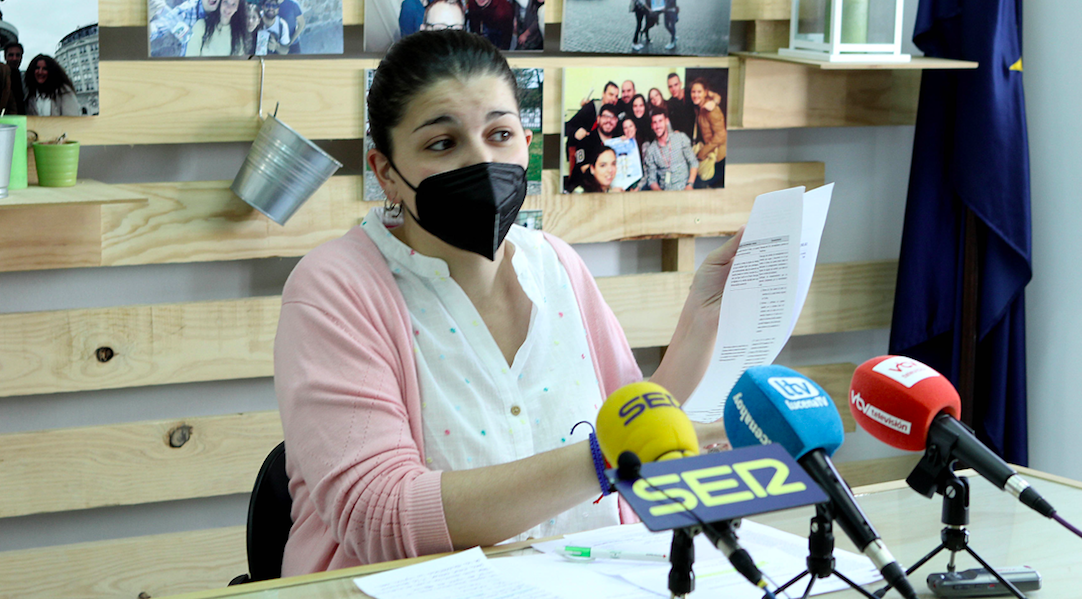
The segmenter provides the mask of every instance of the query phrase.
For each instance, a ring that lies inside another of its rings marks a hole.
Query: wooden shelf
[[[817,67],[823,70],[918,70],[941,69],[974,69],[978,67],[977,62],[915,56],[908,62],[901,63],[893,62],[875,62],[867,63],[833,62],[785,56],[781,55],[776,52],[737,52],[736,55],[747,58],[771,60]]]
[[[0,199],[0,208],[21,208],[68,205],[96,205],[145,201],[149,196],[118,186],[108,185],[94,180],[80,179],[74,187],[44,187],[32,185],[25,189],[10,190],[7,198]]]

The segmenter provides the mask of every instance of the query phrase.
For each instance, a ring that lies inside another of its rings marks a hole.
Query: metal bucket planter
[[[332,175],[343,165],[320,148],[272,115],[265,119],[231,188],[236,195],[275,222],[283,226],[297,209]]]

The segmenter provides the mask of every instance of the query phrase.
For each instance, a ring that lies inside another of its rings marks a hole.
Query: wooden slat
[[[87,266],[191,262],[303,255],[318,244],[342,235],[376,204],[360,202],[362,181],[360,176],[334,176],[282,227],[259,214],[233,195],[228,182],[125,184],[119,188],[149,199],[144,203],[103,206],[96,220],[97,210],[74,219],[55,207],[4,211],[0,223],[0,270],[23,270]],[[544,209],[545,229],[573,244],[662,235],[716,235],[730,233],[746,221],[755,195],[800,184],[812,188],[824,183],[823,163],[729,164],[726,189],[606,195],[561,195],[556,192],[559,175],[554,171],[543,171],[544,197],[527,199],[525,209]]]
[[[748,52],[737,52],[736,55],[741,57],[770,60],[802,65],[825,70],[882,70],[886,71],[907,70],[975,69],[979,67],[979,62],[920,56],[913,56],[909,62],[833,62],[808,58],[785,56],[780,54],[775,50],[759,50]],[[788,38],[786,37],[783,47],[788,47]]]
[[[0,396],[128,387],[198,381],[239,379],[272,375],[273,343],[280,306],[279,296],[238,300],[74,310],[0,315]],[[98,356],[99,348],[108,348],[113,356],[103,363]]]
[[[889,328],[890,324],[897,273],[897,263],[893,261],[842,263],[817,266],[805,305],[793,333],[797,335]]]
[[[0,209],[20,208],[65,205],[87,205],[138,202],[143,201],[146,197],[118,186],[109,185],[87,179],[80,179],[74,187],[42,187],[35,185],[19,190],[10,190],[8,198],[0,199]]]
[[[244,526],[222,528],[121,539],[0,553],[0,599],[54,599],[58,597],[77,597],[85,599],[156,597],[224,587],[232,577],[247,572]]]
[[[29,208],[11,208],[0,211],[0,272],[98,266],[101,262],[101,207],[97,205],[51,206]]]
[[[101,27],[146,27],[147,21],[146,0],[99,0],[99,23]],[[790,4],[788,0],[732,0],[731,20],[782,19],[789,19]],[[343,21],[345,25],[361,25],[364,20],[364,0],[343,0]],[[562,22],[563,0],[548,0],[546,11],[546,23],[558,23]]]
[[[794,369],[816,382],[824,389],[834,402],[840,414],[843,424],[843,430],[848,433],[856,431],[856,422],[852,415],[848,406],[849,387],[857,365],[850,363],[820,365],[796,367]]]
[[[892,125],[914,124],[920,79],[920,70],[823,70],[792,63],[748,58],[744,63],[744,90],[742,112],[742,124],[745,129],[805,127]]]
[[[663,272],[689,272],[695,269],[695,237],[681,237],[679,238],[662,240],[661,256]]]
[[[788,48],[790,39],[790,24],[788,20],[756,20],[747,25],[747,48],[755,53],[768,52],[776,52],[780,48]]]
[[[363,181],[359,176],[331,177],[283,227],[273,222],[235,196],[229,189],[230,181],[183,183],[134,184],[121,186],[150,199],[138,206],[111,206],[103,208],[100,227],[103,265],[118,265],[247,259],[274,256],[300,256],[323,242],[339,237],[359,222],[371,205],[361,201]]]
[[[238,300],[12,314],[0,315],[0,397],[84,390],[119,388],[188,382],[272,376],[273,368],[272,348],[280,306],[278,296]],[[883,328],[889,324],[891,301],[884,289],[893,283],[894,263],[881,263],[820,265],[794,335]],[[690,271],[597,278],[599,288],[619,320],[633,348],[664,346],[669,342],[693,276]],[[98,359],[98,348],[109,348],[115,355],[104,363]]]
[[[6,489],[0,496],[0,518],[33,514],[233,494],[250,492],[259,468],[269,451],[282,440],[283,434],[277,410],[242,414],[64,429],[0,435],[0,488]],[[179,448],[170,447],[170,432],[182,426],[190,426],[190,439]]]

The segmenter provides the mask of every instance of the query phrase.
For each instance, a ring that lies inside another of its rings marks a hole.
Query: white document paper
[[[496,572],[480,548],[474,548],[445,557],[393,570],[354,579],[355,585],[363,592],[377,599],[472,599],[478,597],[489,599],[561,599],[557,596],[518,580],[508,579]]]
[[[802,186],[761,195],[756,198],[722,298],[717,338],[708,369],[697,388],[682,408],[693,421],[710,422],[722,417],[727,395],[746,368],[772,363],[788,341],[808,294],[833,188],[831,183],[806,194]]]
[[[535,554],[535,555],[512,557],[500,557],[489,560],[489,564],[498,572],[507,578],[520,580],[549,592],[563,599],[658,599],[659,594],[640,587],[619,577],[608,574],[595,567],[596,562],[575,562],[554,554]],[[663,597],[668,597],[667,590]]]
[[[772,590],[805,570],[808,551],[808,539],[745,519],[738,533],[741,545],[745,548],[768,579]],[[691,596],[761,599],[763,593],[736,572],[720,551],[713,547],[705,536],[700,534],[695,537],[695,560],[696,589]],[[611,527],[570,535],[561,540],[535,544],[534,549],[555,554],[565,545],[571,545],[639,552],[669,552],[672,532],[652,532],[639,524]],[[665,563],[612,560],[596,560],[585,565],[601,573],[619,577],[655,595],[668,596],[667,577],[670,565]],[[864,585],[880,580],[881,576],[868,558],[845,550],[835,549],[836,569],[858,584]],[[815,581],[812,595],[841,590],[847,585],[835,576]],[[806,577],[789,590],[800,596],[807,584]]]

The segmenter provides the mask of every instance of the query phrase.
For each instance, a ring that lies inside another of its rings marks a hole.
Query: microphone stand
[[[916,491],[929,497],[933,494],[932,489],[943,497],[942,503],[941,520],[944,526],[941,532],[941,543],[909,568],[906,572],[907,577],[944,549],[950,552],[947,568],[948,573],[956,572],[955,557],[958,552],[965,551],[978,562],[1018,599],[1026,599],[1025,595],[1009,581],[1004,578],[969,546],[966,526],[969,522],[969,485],[966,477],[958,477],[953,471],[948,462],[934,460],[934,447],[930,447],[928,452],[906,480]],[[892,585],[888,585],[874,593],[876,597],[882,598]]]
[[[694,546],[694,537],[699,531],[699,527],[674,529],[670,554],[671,569],[669,574],[668,585],[672,599],[689,595],[695,589],[695,576],[692,569],[695,557]]]
[[[811,519],[809,539],[809,555],[806,559],[807,569],[803,572],[779,587],[776,593],[783,591],[797,582],[805,576],[811,575],[802,599],[806,599],[810,596],[815,580],[821,578],[826,578],[832,575],[836,576],[856,591],[869,599],[877,599],[876,595],[872,594],[851,580],[835,569],[835,558],[833,557],[834,541],[832,526],[833,517],[830,502],[816,504],[816,515]]]

